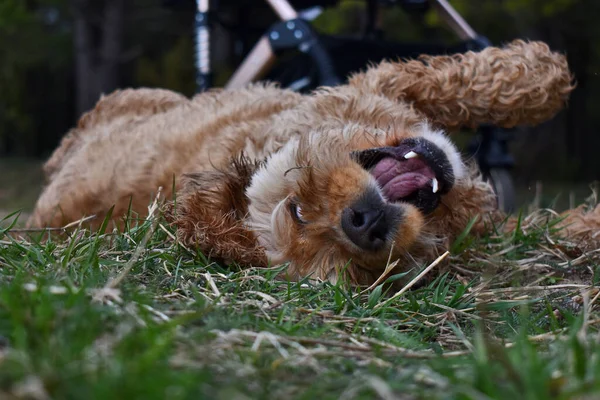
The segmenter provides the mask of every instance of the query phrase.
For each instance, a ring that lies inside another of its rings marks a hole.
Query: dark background
[[[17,196],[25,190],[10,190],[9,186],[31,181],[32,192],[39,190],[38,174],[40,161],[46,158],[82,112],[92,107],[100,95],[121,87],[149,86],[167,88],[192,96],[195,90],[193,52],[194,0],[0,0],[0,168],[6,171],[0,179],[0,199]],[[452,4],[475,29],[498,45],[516,38],[543,40],[555,49],[566,53],[577,83],[567,108],[551,121],[538,127],[518,129],[511,150],[518,160],[514,173],[517,183],[529,189],[534,181],[542,180],[556,186],[585,185],[600,177],[600,42],[600,0],[453,0]],[[214,58],[216,84],[223,84],[252,42],[276,18],[264,2],[257,0],[221,0],[219,17],[226,26],[215,29]],[[410,15],[398,7],[384,9],[383,22],[387,39],[402,41],[426,41],[450,43],[457,40],[432,11],[423,15]],[[326,10],[314,24],[322,33],[358,33],[365,21],[364,2],[343,0],[336,7]],[[235,40],[236,32],[242,36],[242,40]],[[26,163],[34,172],[22,168]]]

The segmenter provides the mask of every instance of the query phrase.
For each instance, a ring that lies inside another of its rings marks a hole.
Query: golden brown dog
[[[458,152],[440,129],[491,122],[504,127],[539,123],[553,116],[564,104],[573,86],[565,58],[541,43],[517,41],[502,49],[489,48],[479,53],[424,58],[407,62],[383,63],[351,78],[349,85],[319,90],[308,97],[263,84],[236,91],[219,90],[199,95],[190,100],[169,91],[145,89],[119,91],[101,99],[92,111],[84,115],[44,167],[49,183],[38,201],[29,225],[58,227],[87,215],[97,215],[97,225],[114,204],[114,218],[123,216],[129,207],[143,216],[154,193],[161,187],[169,199],[176,190],[176,201],[168,213],[183,244],[198,247],[210,256],[247,265],[264,266],[289,262],[288,275],[335,280],[343,268],[354,283],[369,283],[376,279],[390,260],[400,260],[397,269],[404,270],[438,255],[465,227],[473,216],[491,213],[500,218],[490,186],[466,168]],[[483,229],[487,220],[483,218],[476,229]]]

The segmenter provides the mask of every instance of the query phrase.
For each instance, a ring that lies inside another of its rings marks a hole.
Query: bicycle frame
[[[208,89],[212,86],[210,56],[210,38],[209,17],[209,0],[197,0],[197,9],[195,23],[195,30],[196,34],[195,38],[196,42],[196,48],[195,59],[197,75],[196,78],[196,84],[199,91],[204,91]]]
[[[241,88],[258,79],[264,75],[271,67],[276,59],[276,57],[269,43],[269,38],[265,35],[258,42],[235,72],[225,87],[229,89]],[[435,9],[450,28],[456,33],[458,37],[464,40],[477,40],[479,36],[451,5],[445,0],[430,0]],[[286,21],[297,18],[298,14],[287,0],[266,0],[281,20]]]
[[[251,51],[242,63],[234,73],[226,85],[226,88],[241,88],[264,75],[271,67],[275,61],[276,57],[269,43],[269,37],[263,36]],[[298,13],[294,9],[287,0],[267,0],[268,3],[282,21],[286,21],[294,19],[298,17]]]

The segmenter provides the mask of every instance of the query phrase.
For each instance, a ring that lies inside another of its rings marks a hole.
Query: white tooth
[[[410,159],[413,158],[418,157],[418,154],[413,151],[410,151],[404,155],[405,160],[406,159]]]
[[[433,178],[432,183],[432,192],[435,193],[438,191],[439,187],[439,186],[438,182],[436,178]]]

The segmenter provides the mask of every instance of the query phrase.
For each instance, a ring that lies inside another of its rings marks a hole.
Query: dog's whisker
[[[287,169],[284,173],[284,177],[287,176],[288,173],[295,170],[305,169],[312,168],[312,166],[308,165],[306,166],[298,166]]]

